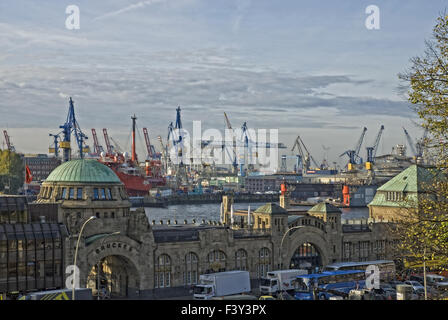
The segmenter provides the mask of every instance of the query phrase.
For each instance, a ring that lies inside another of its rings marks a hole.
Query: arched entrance
[[[314,272],[322,266],[322,258],[320,253],[317,247],[311,243],[305,242],[298,247],[295,251],[291,258],[290,263],[290,269],[305,269],[310,272]]]
[[[134,293],[133,291],[138,290],[139,286],[139,275],[137,270],[131,261],[126,257],[118,255],[110,255],[99,260],[96,264],[91,267],[87,280],[86,288],[92,288],[92,292],[95,298],[100,299],[121,298],[125,298]]]

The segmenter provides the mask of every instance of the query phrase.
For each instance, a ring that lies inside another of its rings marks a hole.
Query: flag
[[[33,178],[30,170],[27,164],[26,166],[26,172],[25,181],[28,185],[29,184],[31,183]]]

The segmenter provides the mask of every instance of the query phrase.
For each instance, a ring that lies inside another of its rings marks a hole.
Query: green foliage
[[[17,153],[11,152],[7,150],[0,150],[0,192],[7,194],[17,194],[19,190],[23,185],[25,177],[25,167],[22,159]]]
[[[434,181],[425,186],[423,193],[419,195],[417,202],[414,206],[415,209],[403,208],[403,214],[394,226],[393,230],[400,240],[398,246],[399,254],[409,261],[438,260],[444,264],[448,263],[448,182],[446,178],[448,173],[448,15],[443,14],[438,17],[437,22],[433,29],[432,39],[426,42],[426,48],[424,56],[411,58],[412,67],[398,77],[408,85],[408,99],[414,106],[424,128],[428,130],[429,136],[424,142],[428,151],[435,156],[438,175]]]

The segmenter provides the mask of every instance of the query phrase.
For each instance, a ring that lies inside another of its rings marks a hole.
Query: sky
[[[407,143],[402,128],[406,128],[414,139],[421,137],[422,132],[417,126],[418,119],[401,91],[397,74],[406,70],[410,65],[409,58],[424,53],[424,40],[430,38],[437,17],[446,7],[446,1],[356,0],[337,1],[261,0],[79,0],[1,0],[0,5],[0,129],[7,130],[17,150],[26,153],[46,153],[52,141],[49,133],[58,133],[67,116],[69,96],[73,98],[78,121],[83,131],[91,138],[87,141],[92,148],[91,127],[100,132],[104,127],[123,149],[130,149],[131,115],[136,114],[139,129],[137,151],[145,154],[141,128],[147,127],[152,141],[159,148],[156,137],[160,135],[166,140],[168,124],[175,120],[177,106],[181,106],[183,126],[189,130],[195,120],[202,121],[202,128],[225,129],[224,112],[228,115],[233,127],[241,127],[244,121],[252,129],[279,129],[279,141],[287,145],[280,153],[291,154],[290,148],[299,134],[315,159],[321,162],[325,151],[329,162],[344,162],[338,155],[355,146],[364,126],[368,129],[361,152],[364,157],[366,146],[371,146],[381,125],[385,127],[377,155],[389,153],[394,145]],[[380,29],[368,30],[365,25],[368,5],[379,7]],[[79,29],[68,29],[66,7],[75,4],[80,10]]]

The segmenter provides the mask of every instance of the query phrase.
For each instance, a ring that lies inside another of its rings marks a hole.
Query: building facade
[[[37,200],[29,211],[27,223],[40,220],[39,225],[50,224],[50,230],[65,228],[67,233],[61,232],[61,266],[55,260],[51,262],[66,279],[71,273],[67,267],[74,264],[78,235],[80,239],[76,265],[79,269],[81,287],[91,287],[95,295],[98,287],[116,296],[134,298],[156,298],[171,296],[191,295],[191,287],[198,282],[200,274],[233,270],[248,270],[254,286],[270,270],[293,268],[304,268],[312,270],[330,263],[340,261],[358,261],[388,257],[389,240],[383,223],[342,221],[340,210],[329,204],[321,203],[304,213],[288,207],[288,197],[282,197],[280,206],[274,203],[268,203],[251,212],[232,213],[231,207],[233,200],[231,196],[223,196],[223,206],[221,221],[183,222],[169,220],[150,223],[142,207],[131,212],[129,199],[123,185],[113,171],[95,160],[74,160],[62,164],[51,173],[43,184]]]

